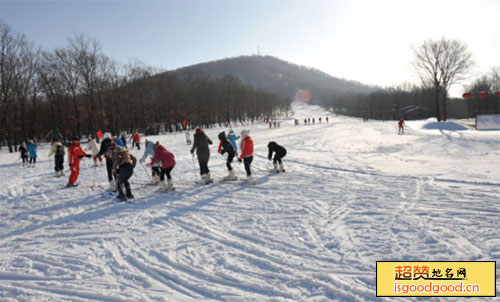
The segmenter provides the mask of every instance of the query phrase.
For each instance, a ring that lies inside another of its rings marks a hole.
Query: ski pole
[[[184,184],[186,183],[183,177],[178,174],[175,169],[172,169],[172,171],[174,175],[179,181],[180,182]]]
[[[148,171],[143,163],[140,163],[143,168],[151,181],[152,181],[152,177],[149,173],[149,171]]]
[[[196,171],[195,163],[194,159],[194,155],[192,152],[192,160],[193,172],[195,177],[195,181],[197,180]]]
[[[92,182],[92,188],[91,186],[92,190],[93,190],[93,189],[96,185],[95,180],[91,173],[90,169],[87,162],[85,160],[84,163],[89,176]]]

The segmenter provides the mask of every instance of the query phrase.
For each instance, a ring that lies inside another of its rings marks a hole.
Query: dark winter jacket
[[[268,145],[269,152],[268,154],[268,158],[270,161],[272,157],[272,153],[274,152],[276,153],[276,157],[281,158],[285,156],[287,152],[285,148],[284,147],[279,145],[275,142],[270,142]]]
[[[220,154],[224,154],[227,152],[229,157],[233,157],[235,156],[235,152],[233,147],[231,143],[228,141],[224,132],[220,132],[222,133],[219,133],[218,137],[220,141],[218,151]]]
[[[100,151],[95,155],[98,157],[104,155],[108,161],[113,159],[113,150],[115,149],[116,145],[116,143],[109,138],[107,138],[103,140],[100,147]]]
[[[209,144],[212,144],[212,142],[206,135],[202,130],[198,131],[194,134],[194,141],[192,149],[193,153],[195,149],[199,161],[202,162],[208,162],[209,160],[210,155]]]
[[[21,153],[21,157],[23,158],[27,158],[28,156],[28,152],[27,148],[23,145],[20,145],[19,148],[19,152]]]

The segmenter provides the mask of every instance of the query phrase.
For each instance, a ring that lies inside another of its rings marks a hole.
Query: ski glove
[[[79,155],[78,158],[82,159],[84,156],[83,155]]]
[[[241,163],[242,163],[242,159],[240,158],[238,158],[238,162]]]
[[[85,157],[90,158],[93,156],[89,154]]]

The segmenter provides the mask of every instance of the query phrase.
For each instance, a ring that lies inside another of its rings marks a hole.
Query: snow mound
[[[447,121],[445,122],[431,122],[427,123],[422,126],[422,129],[433,130],[440,130],[457,131],[461,131],[468,130],[468,128],[464,126],[454,122]]]

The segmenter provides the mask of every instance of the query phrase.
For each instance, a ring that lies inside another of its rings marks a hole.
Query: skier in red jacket
[[[176,164],[174,154],[170,152],[163,146],[158,142],[154,146],[154,156],[150,164],[146,165],[151,168],[156,162],[161,162],[160,185],[161,188],[157,191],[166,192],[170,191],[175,190],[172,183],[172,179],[170,173]],[[165,185],[164,179],[166,174],[167,178],[167,185]]]
[[[80,141],[78,137],[74,137],[70,145],[68,150],[69,158],[69,165],[71,173],[68,182],[67,187],[73,187],[77,186],[76,182],[78,178],[79,174],[80,166],[80,160],[84,157],[91,157],[91,155],[86,154],[80,145]]]
[[[242,160],[244,163],[247,176],[247,183],[251,184],[255,184],[255,181],[252,176],[251,169],[251,164],[253,160],[253,152],[254,150],[253,141],[249,135],[249,131],[244,129],[241,133],[241,139],[242,137],[241,146],[241,154],[238,160],[241,164]]]
[[[402,117],[398,122],[398,128],[399,126],[398,133],[399,134],[404,134],[404,120]]]
[[[134,132],[131,137],[132,145],[132,149],[135,145],[139,151],[140,149],[140,135],[136,132]]]

